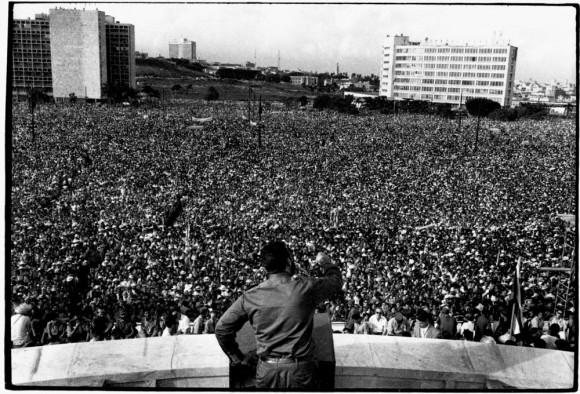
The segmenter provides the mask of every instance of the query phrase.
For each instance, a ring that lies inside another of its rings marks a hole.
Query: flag
[[[179,198],[178,198],[171,208],[165,215],[163,223],[165,226],[169,227],[173,226],[182,212],[183,210],[183,205]]]
[[[522,316],[521,295],[520,276],[520,272],[521,256],[517,263],[513,281],[512,289],[512,293],[509,302],[510,304],[511,314],[510,334],[513,336],[523,333]]]

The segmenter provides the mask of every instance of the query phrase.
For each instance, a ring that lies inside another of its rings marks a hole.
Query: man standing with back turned
[[[257,286],[245,292],[223,315],[216,326],[216,336],[219,343],[234,365],[248,363],[247,358],[240,350],[235,340],[237,331],[249,320],[255,334],[257,343],[257,354],[259,358],[256,375],[257,388],[317,388],[316,362],[314,358],[313,319],[316,305],[339,291],[342,286],[341,272],[326,254],[319,253],[314,264],[320,264],[324,274],[324,278],[292,278],[296,269],[290,253],[283,241],[274,241],[267,244],[260,252],[260,263],[268,271],[268,279]]]

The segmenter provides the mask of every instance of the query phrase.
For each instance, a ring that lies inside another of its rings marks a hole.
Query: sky
[[[279,50],[281,69],[323,72],[335,72],[338,64],[341,72],[378,75],[381,64],[381,49],[387,34],[404,34],[417,41],[426,38],[450,42],[479,44],[492,41],[494,35],[519,48],[515,79],[546,81],[556,80],[573,82],[576,77],[576,9],[570,6],[540,5],[476,5],[424,4],[305,4],[232,4],[118,3],[18,3],[14,5],[14,18],[34,18],[35,13],[47,13],[52,7],[98,9],[122,22],[135,25],[136,50],[154,56],[168,56],[168,43],[176,39],[185,38],[196,42],[197,57],[210,62],[235,63],[256,62],[258,66],[277,66]]]

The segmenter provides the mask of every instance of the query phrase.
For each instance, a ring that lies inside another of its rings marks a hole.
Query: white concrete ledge
[[[460,341],[357,335],[334,335],[334,343],[336,359],[336,388],[433,388],[482,389],[496,387],[499,383],[505,388],[530,389],[572,389],[574,382],[574,354],[570,352]]]
[[[335,389],[508,389],[572,389],[574,384],[574,354],[570,352],[458,341],[377,336],[337,334],[333,336],[336,361],[335,376]],[[183,336],[124,340],[47,346],[12,350],[12,384],[24,386],[129,387],[150,387],[229,388],[229,364],[214,335],[188,335]]]
[[[12,383],[16,385],[53,386],[131,386],[136,385],[140,387],[204,387],[229,388],[229,361],[220,348],[214,335],[189,335],[182,336],[149,338],[46,346],[12,350]]]

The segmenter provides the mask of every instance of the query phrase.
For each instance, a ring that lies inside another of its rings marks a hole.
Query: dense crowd
[[[349,115],[280,109],[263,113],[263,126],[250,124],[243,103],[191,104],[134,108],[75,104],[39,105],[35,113],[33,144],[28,107],[15,103],[12,116],[10,276],[14,314],[11,322],[13,346],[195,333],[211,333],[219,316],[240,294],[266,277],[255,260],[260,247],[273,238],[286,240],[304,274],[317,275],[309,266],[319,250],[329,254],[342,270],[345,283],[341,294],[318,307],[334,321],[346,321],[345,331],[396,335],[413,333],[413,322],[425,312],[443,337],[543,346],[538,336],[548,335],[542,320],[559,323],[561,340],[575,347],[575,286],[567,303],[558,298],[558,274],[539,268],[570,265],[569,236],[557,213],[575,213],[575,123],[571,120],[521,121],[503,125],[484,121],[475,150],[475,119],[463,119],[460,132],[456,121],[421,115]],[[520,262],[525,335],[509,334],[509,304],[516,261]],[[194,128],[196,118],[212,117],[211,121]],[[407,329],[395,330],[393,321],[410,325]],[[375,324],[377,308],[386,322]],[[444,335],[447,326],[460,328]],[[489,324],[476,324],[483,315]]]

